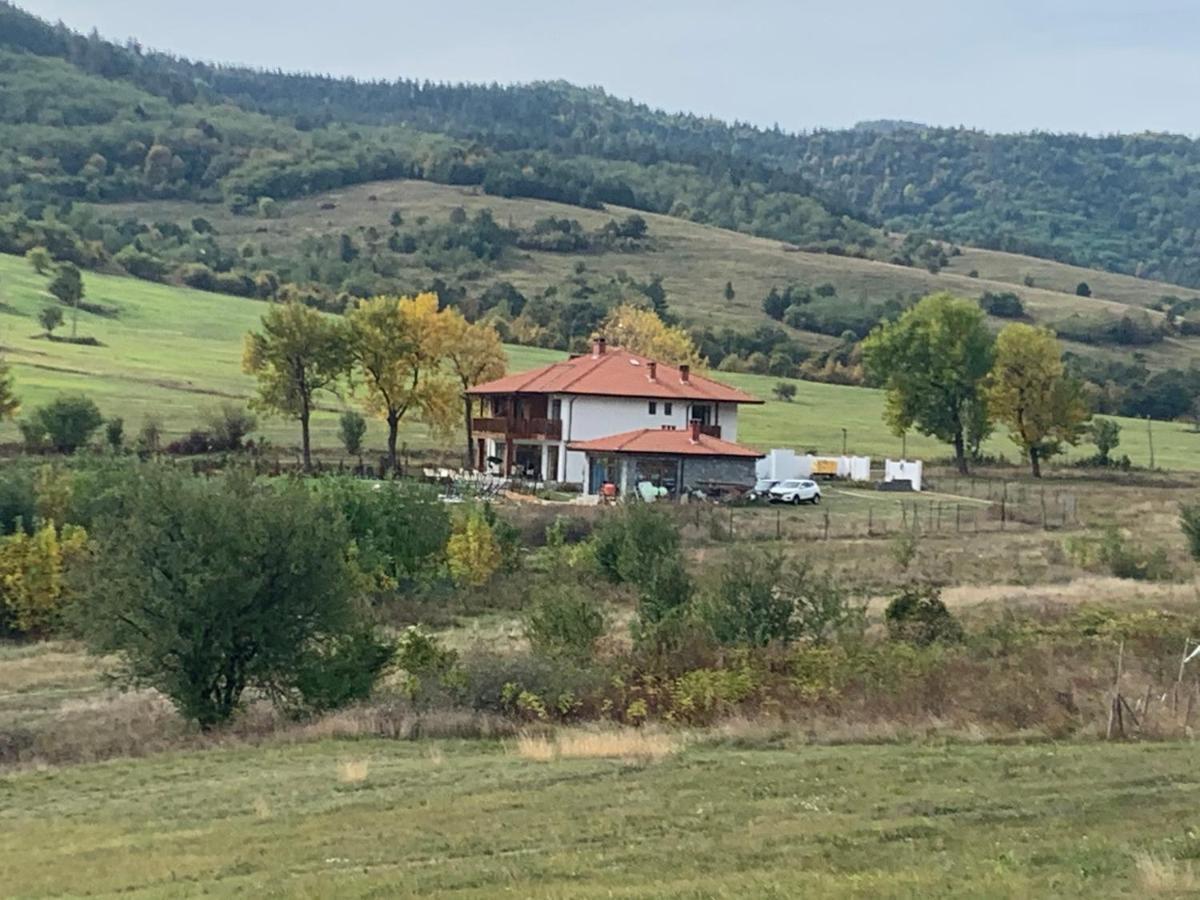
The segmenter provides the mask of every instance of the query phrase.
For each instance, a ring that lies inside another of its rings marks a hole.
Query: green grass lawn
[[[1197,856],[1195,793],[1200,786],[1193,749],[1188,745],[874,746],[810,747],[786,743],[693,745],[674,758],[643,766],[596,759],[538,762],[517,757],[505,745],[480,742],[387,742],[371,740],[200,752],[0,776],[0,884],[8,896],[114,895],[141,897],[228,896],[687,897],[1082,897],[1145,896],[1135,874],[1134,855],[1147,851],[1165,859]],[[352,780],[339,776],[340,763],[360,763]]]
[[[91,347],[44,339],[34,316],[51,298],[45,293],[46,279],[36,275],[23,259],[0,254],[0,342],[13,365],[19,396],[27,407],[36,406],[63,392],[87,392],[107,415],[122,415],[128,432],[134,433],[148,413],[162,417],[170,433],[181,434],[201,423],[204,409],[228,398],[247,399],[253,392],[253,380],[240,371],[242,336],[257,324],[265,306],[258,302],[125,278],[86,273],[87,300],[117,309],[116,317],[80,314],[79,334],[97,337],[103,346]],[[722,374],[717,377],[769,401],[743,411],[739,424],[739,440],[761,448],[788,447],[840,453],[845,428],[849,452],[879,457],[900,454],[901,442],[882,425],[883,397],[877,390],[797,381],[797,399],[789,404],[770,399],[778,379],[764,376]],[[1154,425],[1155,462],[1162,468],[1200,469],[1200,436],[1177,422]],[[355,400],[328,398],[314,420],[314,442],[318,448],[337,450],[336,411]],[[1150,462],[1145,423],[1126,419],[1121,448],[1140,466]],[[260,430],[277,445],[290,449],[298,443],[298,428],[292,421],[263,417]],[[516,372],[563,357],[554,351],[509,346],[510,368]],[[908,453],[916,457],[947,456],[949,448],[919,435],[909,435]],[[429,447],[433,442],[425,427],[406,422],[402,438],[414,447]],[[1015,448],[1004,436],[996,436],[987,449],[1015,458]],[[384,444],[382,423],[372,423],[367,446],[376,453]],[[0,425],[0,440],[16,441],[18,437],[14,424]]]

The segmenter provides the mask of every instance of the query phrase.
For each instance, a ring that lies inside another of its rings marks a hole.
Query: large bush
[[[605,627],[604,616],[594,598],[588,596],[582,585],[556,579],[542,585],[536,592],[526,619],[526,634],[535,650],[546,655],[586,659],[591,656],[596,643],[603,634]]]
[[[410,486],[397,483],[374,484],[350,477],[333,476],[313,481],[315,492],[334,505],[343,519],[356,546],[358,567],[391,587],[421,576],[441,562],[450,531],[450,521],[444,505],[438,500],[436,492],[423,486]]]
[[[920,645],[960,641],[963,636],[963,629],[942,600],[938,588],[910,584],[891,600],[885,612],[885,618],[889,636],[893,639]]]
[[[156,688],[170,698],[183,715],[208,729],[232,717],[245,691],[252,688],[288,708],[324,708],[365,694],[391,654],[370,634],[357,597],[362,580],[349,559],[350,533],[337,507],[300,484],[258,485],[238,474],[203,480],[150,466],[129,478],[114,512],[98,520],[93,551],[78,580],[79,597],[72,605],[72,621],[94,652],[117,655],[128,681]]]
[[[59,452],[69,454],[88,443],[104,421],[100,412],[94,401],[84,395],[63,395],[48,404],[33,411],[30,422],[31,432],[35,429],[44,436],[50,447]]]

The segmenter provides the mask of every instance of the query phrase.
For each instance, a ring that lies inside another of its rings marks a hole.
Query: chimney
[[[687,364],[682,364],[679,368],[681,382],[686,384],[689,383],[690,375],[690,366]]]
[[[657,363],[654,361],[648,361],[648,379],[651,381],[656,381],[657,367]]]
[[[692,420],[690,424],[691,430],[691,435],[690,437],[691,443],[695,444],[699,443],[701,424],[700,420]]]
[[[606,353],[606,338],[601,335],[594,338],[592,353],[593,358],[598,358]]]

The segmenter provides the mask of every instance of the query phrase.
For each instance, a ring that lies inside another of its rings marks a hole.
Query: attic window
[[[657,414],[657,405],[656,401],[649,401],[648,406],[648,413],[652,416]]]
[[[671,402],[664,402],[663,410],[665,416],[672,416],[673,407]]]

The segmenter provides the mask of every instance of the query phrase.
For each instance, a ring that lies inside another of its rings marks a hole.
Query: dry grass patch
[[[547,762],[562,758],[597,758],[618,759],[628,763],[646,764],[676,754],[682,747],[681,736],[662,731],[626,728],[614,729],[569,729],[556,732],[550,735],[525,733],[519,736],[516,745],[516,754],[530,761]]]
[[[1190,862],[1182,862],[1146,852],[1138,852],[1134,858],[1136,881],[1144,894],[1177,895],[1194,895],[1200,883]]]
[[[364,782],[367,778],[369,773],[369,762],[365,760],[342,760],[337,767],[337,778],[340,783],[347,784],[356,784]]]

